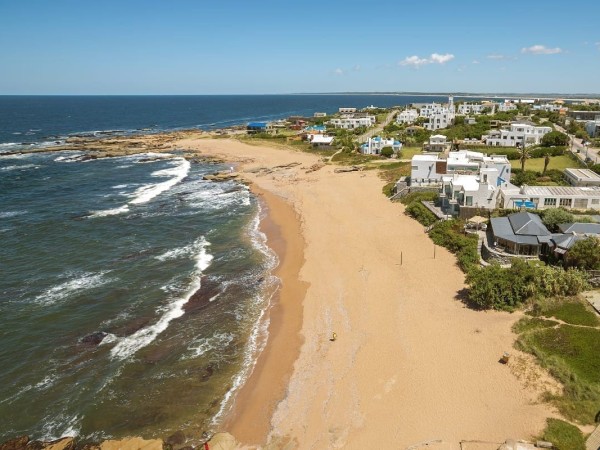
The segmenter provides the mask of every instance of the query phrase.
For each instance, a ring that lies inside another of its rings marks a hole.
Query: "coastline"
[[[239,166],[242,179],[250,181],[252,191],[267,205],[267,216],[260,222],[260,229],[267,237],[267,244],[281,258],[274,274],[283,282],[270,312],[269,338],[248,379],[235,395],[230,411],[225,416],[220,429],[231,432],[242,444],[272,448],[347,448],[407,446],[437,438],[454,448],[461,439],[503,440],[509,437],[527,438],[543,429],[545,418],[556,415],[550,406],[539,402],[540,388],[523,385],[511,368],[497,364],[498,355],[512,348],[514,337],[510,326],[519,318],[517,314],[469,311],[456,298],[464,287],[462,272],[455,266],[455,257],[440,247],[435,258],[431,256],[432,244],[418,223],[404,215],[404,207],[381,196],[381,181],[374,171],[335,174],[332,165],[313,172],[307,169],[320,160],[317,155],[236,141],[178,134],[164,139],[154,151],[169,152],[180,148],[188,159],[223,160]],[[328,341],[333,330],[339,334],[336,343]],[[404,266],[398,264],[399,255],[404,254]]]
[[[283,398],[303,341],[300,332],[302,324],[302,302],[308,285],[299,280],[299,273],[304,261],[304,244],[299,221],[292,206],[272,193],[252,184],[251,191],[266,205],[266,216],[261,220],[260,229],[267,237],[267,244],[278,256],[279,264],[272,273],[280,279],[280,285],[268,312],[269,320],[267,345],[258,358],[251,374],[235,397],[231,410],[223,422],[223,427],[240,441],[246,444],[259,445],[265,442],[271,427],[270,422],[276,406]]]

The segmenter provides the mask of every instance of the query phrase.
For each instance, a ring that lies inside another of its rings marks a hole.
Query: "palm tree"
[[[525,168],[525,162],[530,156],[529,150],[527,148],[523,142],[520,146],[518,142],[517,145],[518,150],[519,148],[520,155],[519,159],[521,163],[521,171],[524,172]]]
[[[550,161],[550,155],[548,154],[546,154],[544,158],[544,166],[543,170],[542,175],[543,177],[545,174]]]

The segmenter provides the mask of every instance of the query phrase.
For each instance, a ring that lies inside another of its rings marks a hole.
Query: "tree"
[[[544,147],[560,146],[564,146],[568,145],[569,141],[569,137],[565,134],[561,132],[557,131],[553,131],[546,134],[542,137],[541,144]]]
[[[530,152],[528,148],[526,146],[524,141],[518,149],[519,153],[520,154],[519,159],[521,163],[521,170],[524,171],[525,169],[525,162],[529,157],[530,159]]]
[[[577,241],[568,252],[565,257],[565,261],[568,266],[589,270],[600,270],[600,239],[595,237],[588,237],[588,238]]]
[[[381,156],[383,156],[387,158],[389,158],[393,155],[393,151],[392,147],[386,146],[388,147],[383,147],[381,151]]]
[[[548,166],[550,162],[550,155],[548,154],[546,154],[544,158],[544,165],[542,173],[542,176],[545,176],[547,169]]]
[[[572,223],[574,220],[574,216],[570,213],[564,209],[560,208],[550,208],[544,212],[542,220],[548,229],[552,232],[558,231],[558,225],[564,223]]]

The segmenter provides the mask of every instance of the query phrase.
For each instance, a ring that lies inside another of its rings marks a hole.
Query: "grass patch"
[[[349,153],[344,151],[339,153],[333,157],[332,162],[338,163],[344,165],[360,165],[369,163],[375,159],[380,159],[376,156],[367,155],[363,155],[358,153]]]
[[[564,299],[562,300],[547,300],[535,308],[535,315],[541,315],[547,317],[552,317],[574,325],[582,325],[595,327],[600,325],[600,321],[597,316],[582,300],[576,299]]]
[[[515,333],[520,334],[525,332],[547,328],[555,326],[560,323],[552,320],[550,320],[536,317],[532,318],[528,317],[523,317],[513,325],[512,329]]]
[[[555,156],[551,157],[548,167],[548,170],[553,169],[563,171],[567,168],[580,167],[578,163],[568,155],[562,155],[560,156]],[[542,172],[544,167],[544,162],[545,158],[532,158],[526,160],[524,169],[538,172]],[[520,168],[522,163],[518,160],[510,160],[512,168]]]
[[[422,153],[422,148],[420,147],[403,147],[400,151],[400,159],[405,159],[410,160],[414,156]]]
[[[595,417],[600,410],[600,329],[579,327],[568,325],[562,325],[555,328],[543,328],[522,333],[519,337],[516,344],[517,348],[535,355],[541,365],[547,368],[553,376],[559,380],[564,386],[564,392],[562,396],[547,395],[546,399],[555,404],[560,412],[567,418],[586,424],[594,423]]]
[[[540,439],[552,443],[555,449],[560,450],[585,450],[585,440],[581,431],[575,426],[564,421],[552,418],[547,418],[547,425]]]

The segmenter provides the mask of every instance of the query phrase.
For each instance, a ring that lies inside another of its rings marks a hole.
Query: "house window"
[[[586,199],[574,199],[574,208],[579,209],[585,209],[587,208],[588,200]]]
[[[473,206],[473,197],[471,196],[467,196],[466,199],[466,206]]]
[[[570,208],[571,208],[572,203],[572,199],[568,198],[561,198],[559,202],[559,206]]]
[[[545,198],[544,201],[544,206],[552,206],[552,207],[556,206],[556,198]]]
[[[596,205],[600,204],[600,199],[592,199],[591,202],[592,205]]]

